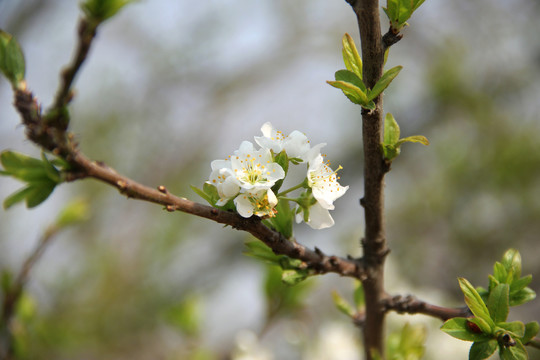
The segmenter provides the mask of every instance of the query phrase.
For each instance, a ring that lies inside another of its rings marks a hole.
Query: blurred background
[[[72,104],[72,128],[85,154],[148,186],[165,185],[172,193],[202,202],[189,186],[201,186],[210,173],[210,161],[230,155],[243,140],[253,140],[266,120],[287,134],[297,129],[307,134],[313,144],[326,142],[325,152],[334,165],[342,164],[341,183],[351,188],[336,204],[334,227],[318,232],[301,223],[295,227],[297,241],[333,254],[360,256],[359,242],[363,233],[361,131],[359,108],[326,83],[342,65],[341,38],[346,31],[359,43],[355,16],[344,0],[203,1],[138,0],[101,27],[89,57],[76,81],[76,96]],[[242,254],[249,236],[217,224],[120,196],[116,190],[92,180],[61,185],[43,205],[28,211],[22,204],[0,214],[0,270],[17,273],[47,227],[72,197],[88,200],[89,220],[58,235],[32,271],[19,321],[17,348],[23,359],[361,359],[356,328],[331,303],[334,289],[351,301],[355,282],[331,274],[312,279],[293,289],[281,288],[274,270]],[[429,147],[407,143],[386,178],[387,237],[392,251],[387,260],[387,289],[392,294],[414,294],[427,301],[446,306],[460,306],[463,300],[455,278],[462,275],[478,286],[487,286],[487,275],[506,249],[514,247],[522,253],[524,274],[533,273],[532,289],[540,292],[540,40],[540,3],[535,0],[427,0],[410,20],[402,41],[392,47],[387,66],[404,65],[404,69],[385,94],[385,110],[394,114],[404,136],[423,134],[432,142]],[[71,59],[80,11],[76,0],[0,0],[0,27],[16,36],[26,54],[28,86],[47,109],[57,88],[60,69]],[[388,328],[395,331],[406,321],[429,328],[426,359],[466,358],[469,346],[436,330],[441,322],[419,316],[406,317],[390,314]],[[40,151],[28,141],[12,104],[11,87],[0,77],[0,147],[38,156]],[[512,320],[540,320],[540,306],[535,301],[512,310]],[[23,185],[11,178],[0,177],[1,200]],[[531,359],[540,358],[540,352],[531,350]]]

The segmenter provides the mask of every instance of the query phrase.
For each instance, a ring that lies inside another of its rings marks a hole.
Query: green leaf
[[[533,321],[535,322],[530,322],[525,325],[525,329],[524,334],[521,340],[523,344],[527,344],[532,338],[534,338],[539,331],[540,327],[538,323],[539,322]]]
[[[522,322],[518,321],[515,321],[511,322],[501,322],[496,325],[510,333],[513,337],[518,337],[520,338],[524,336],[525,332],[525,326]]]
[[[336,88],[340,88],[350,101],[358,105],[364,106],[369,103],[366,94],[358,87],[351,83],[342,81],[327,81],[327,83]]]
[[[387,113],[385,117],[384,126],[384,130],[383,143],[386,145],[395,145],[399,141],[400,133],[400,129],[398,124],[394,117],[391,113]]]
[[[286,269],[288,270],[283,270],[282,275],[282,281],[286,284],[290,286],[293,286],[305,280],[309,275],[307,270],[299,269]]]
[[[53,191],[57,183],[51,182],[41,182],[39,183],[33,183],[28,187],[32,189],[28,193],[26,197],[26,204],[28,208],[33,208],[39,205],[47,199]]]
[[[343,48],[342,52],[345,65],[347,69],[355,74],[361,79],[363,78],[362,71],[362,61],[355,44],[351,36],[346,33],[342,39]]]
[[[43,167],[46,173],[47,177],[51,180],[56,183],[60,183],[61,182],[60,173],[49,160],[46,156],[44,152],[42,152],[41,155]]]
[[[389,85],[394,78],[398,75],[402,68],[402,66],[397,66],[392,68],[385,72],[372,89],[368,92],[367,96],[367,100],[370,101],[374,99],[382,93]]]
[[[43,168],[43,162],[39,160],[23,154],[16,152],[7,150],[0,153],[0,161],[2,165],[6,171],[12,173],[16,172],[20,169],[39,169]]]
[[[441,330],[454,337],[461,340],[470,341],[485,341],[491,337],[483,333],[478,333],[471,331],[467,324],[471,319],[461,317],[457,317],[448,320],[441,326]]]
[[[62,210],[58,216],[56,221],[56,225],[61,228],[73,225],[84,221],[88,219],[89,215],[89,210],[88,201],[81,199],[75,199],[66,205]]]
[[[388,17],[391,23],[392,28],[395,33],[399,32],[403,26],[407,25],[406,21],[411,17],[413,13],[425,0],[387,0],[387,7],[383,9]]]
[[[512,294],[516,293],[525,288],[532,282],[532,275],[528,275],[526,276],[521,278],[517,280],[512,281],[510,285],[510,294]]]
[[[341,81],[353,84],[354,85],[361,89],[363,93],[367,93],[367,89],[361,78],[356,75],[355,73],[348,70],[339,70],[335,73],[335,77],[336,81]]]
[[[282,269],[277,266],[266,266],[266,275],[264,283],[264,291],[268,310],[266,314],[274,314],[278,312],[282,313],[292,313],[302,307],[307,292],[311,287],[308,281],[293,287],[286,285],[282,280]]]
[[[459,284],[461,289],[464,294],[466,304],[474,315],[488,323],[492,330],[494,325],[494,324],[490,316],[489,311],[487,307],[478,293],[468,280],[464,278],[458,278]],[[481,330],[485,331],[484,329]]]
[[[269,247],[261,241],[257,240],[250,240],[245,242],[245,246],[248,248],[244,252],[245,255],[253,257],[266,262],[273,265],[280,265],[279,261],[280,257],[273,252],[270,247]]]
[[[1,30],[0,31],[0,70],[8,79],[14,89],[24,88],[23,82],[25,75],[25,62],[23,53],[16,39],[10,34]]]
[[[519,279],[521,276],[522,263],[520,253],[515,249],[509,249],[504,253],[502,260],[502,264],[508,272],[512,271],[514,275],[514,279]]]
[[[487,304],[491,317],[495,323],[504,322],[507,318],[509,310],[509,288],[508,284],[498,284],[491,292],[489,296]]]
[[[102,22],[110,18],[115,15],[126,5],[134,0],[86,0],[85,2],[81,3],[81,7],[87,16],[93,20],[98,22]]]
[[[398,147],[393,146],[395,145],[388,145],[382,144],[383,157],[389,161],[391,161],[400,154],[401,149]]]
[[[531,289],[527,287],[527,288],[521,290],[510,296],[510,306],[516,306],[521,305],[535,299],[536,297],[536,292]]]
[[[16,204],[25,200],[28,195],[32,190],[33,189],[29,186],[24,188],[23,188],[10,195],[4,200],[3,205],[4,209],[8,209],[12,206]]]
[[[215,206],[215,201],[214,203],[212,197],[202,190],[192,185],[190,185],[190,188],[198,195],[209,203],[210,205]]]
[[[420,135],[413,135],[415,136],[411,136],[404,138],[400,139],[396,144],[396,146],[401,146],[403,143],[408,142],[416,143],[420,143],[427,146],[429,143],[428,139],[424,136]]]
[[[474,342],[471,347],[469,353],[469,360],[481,360],[489,358],[496,350],[498,346],[498,343],[496,339],[489,339],[491,340]]]
[[[293,221],[294,215],[291,211],[288,201],[284,199],[280,199],[276,207],[277,212],[276,216],[270,218],[271,223],[276,230],[289,240],[293,236]]]
[[[336,308],[344,314],[352,318],[354,318],[356,312],[352,306],[352,305],[347,302],[346,300],[341,297],[337,291],[333,291],[332,294],[332,298]]]
[[[503,264],[499,262],[495,262],[493,270],[493,275],[496,280],[500,283],[506,283],[508,278],[508,273],[507,269]]]
[[[354,302],[356,306],[356,308],[360,310],[362,308],[365,306],[365,295],[363,287],[361,282],[357,280],[355,290],[353,295],[354,297]]]

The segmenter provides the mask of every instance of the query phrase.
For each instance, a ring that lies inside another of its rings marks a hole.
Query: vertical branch
[[[364,197],[361,202],[365,212],[365,236],[363,240],[364,256],[368,276],[363,282],[366,301],[366,314],[364,326],[364,341],[367,359],[372,359],[371,351],[376,350],[384,357],[384,320],[385,312],[381,302],[385,298],[384,283],[384,262],[388,249],[386,245],[384,223],[384,176],[388,169],[383,160],[380,146],[382,138],[383,101],[381,95],[375,99],[376,108],[370,111],[363,109],[362,114],[363,147],[364,151]],[[360,32],[364,82],[368,88],[372,88],[383,73],[384,53],[379,16],[379,0],[347,0],[356,14]]]

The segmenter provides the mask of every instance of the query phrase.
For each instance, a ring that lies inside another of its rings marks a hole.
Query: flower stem
[[[277,197],[280,197],[291,192],[300,188],[306,187],[307,185],[307,177],[303,182],[286,190],[282,192],[277,194]]]

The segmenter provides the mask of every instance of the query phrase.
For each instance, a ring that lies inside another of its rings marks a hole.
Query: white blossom
[[[337,171],[341,169],[341,165],[335,172],[330,168],[329,164],[325,163],[322,154],[311,154],[311,158],[307,160],[309,165],[307,173],[308,185],[312,190],[313,195],[317,201],[324,209],[333,210],[334,208],[333,202],[344,194],[348,190],[349,186],[342,187],[338,182]]]
[[[261,217],[271,217],[275,216],[276,212],[275,206],[277,205],[278,201],[277,197],[271,189],[265,189],[254,192],[246,192],[237,196],[234,200],[238,212],[242,217],[248,218],[254,215]]]
[[[276,154],[284,150],[289,158],[298,158],[305,162],[306,159],[306,155],[311,148],[310,142],[306,135],[296,130],[286,137],[283,132],[275,129],[270,122],[266,122],[261,128],[263,135],[262,137],[255,137],[255,141],[262,147],[271,149]],[[315,146],[319,149],[326,144],[319,144]]]

